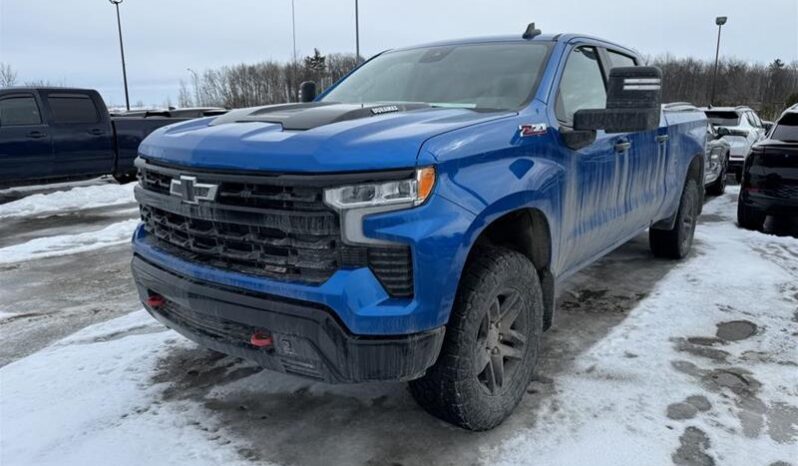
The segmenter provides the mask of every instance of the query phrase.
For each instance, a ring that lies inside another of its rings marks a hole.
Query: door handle
[[[615,151],[618,153],[622,153],[628,151],[631,147],[632,146],[631,142],[622,140],[622,141],[617,142],[614,147],[615,147]]]
[[[104,131],[100,129],[95,129],[97,128],[89,130],[89,133],[93,135],[100,135],[104,134]]]
[[[32,131],[28,133],[28,137],[34,139],[38,139],[46,137],[47,135],[46,133],[39,131]]]
[[[669,140],[669,136],[667,135],[659,135],[656,137],[656,141],[659,143],[663,143]]]

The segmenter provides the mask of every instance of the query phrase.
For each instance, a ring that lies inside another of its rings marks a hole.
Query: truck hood
[[[146,159],[167,164],[200,168],[276,172],[338,172],[405,168],[414,166],[422,144],[431,137],[453,130],[515,115],[511,112],[481,112],[458,108],[434,108],[424,104],[377,104],[369,105],[311,103],[279,105],[236,110],[220,117],[200,119],[168,126],[155,131],[142,142],[138,152]]]

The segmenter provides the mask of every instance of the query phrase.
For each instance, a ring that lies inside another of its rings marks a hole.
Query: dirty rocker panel
[[[146,304],[153,295],[163,299],[161,306],[145,305],[148,312],[160,322],[202,345],[217,351],[255,361],[265,368],[333,383],[352,383],[370,381],[402,381],[418,378],[435,362],[443,342],[444,328],[408,335],[389,337],[362,337],[350,334],[324,305],[269,295],[263,295],[182,278],[135,256],[132,262],[133,273],[141,300]],[[251,342],[253,335],[268,335],[274,343],[267,347],[258,347]]]

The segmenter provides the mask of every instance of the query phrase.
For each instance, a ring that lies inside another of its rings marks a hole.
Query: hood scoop
[[[385,104],[346,104],[319,102],[312,103],[284,104],[238,110],[232,111],[218,118],[211,123],[212,126],[230,123],[245,122],[258,122],[280,124],[284,130],[303,131],[334,123],[420,109],[430,108],[429,104]]]

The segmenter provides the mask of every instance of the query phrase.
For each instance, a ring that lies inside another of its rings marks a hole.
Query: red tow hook
[[[166,304],[166,299],[162,296],[157,294],[153,294],[147,298],[146,303],[150,308],[156,309],[160,308]]]
[[[270,347],[273,346],[273,339],[271,335],[268,335],[262,332],[257,332],[252,335],[250,339],[250,343],[254,346],[260,348]]]

